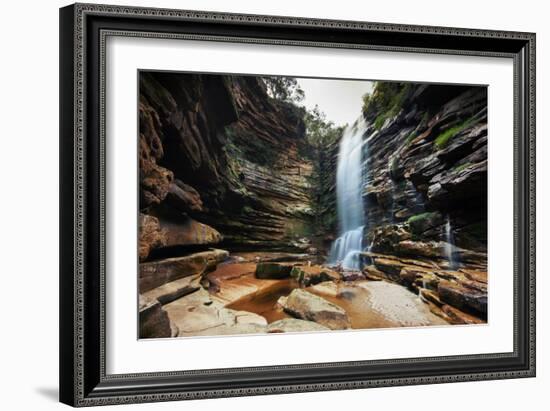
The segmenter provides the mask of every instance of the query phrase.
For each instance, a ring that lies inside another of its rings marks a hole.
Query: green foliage
[[[374,126],[378,131],[388,118],[392,118],[398,114],[407,96],[410,89],[410,83],[381,82],[380,81],[375,84],[374,90],[372,94],[365,94],[363,97],[363,105],[362,110],[367,116],[374,117]]]
[[[341,136],[345,127],[343,126],[338,127],[333,122],[326,119],[326,115],[321,111],[317,105],[316,105],[313,110],[307,111],[304,116],[304,121],[306,128],[306,138],[308,143],[312,146],[318,148],[323,148],[337,141]]]
[[[411,216],[407,221],[408,224],[413,224],[429,218],[435,213],[430,212],[426,212],[424,213],[423,213]]]
[[[434,140],[434,144],[437,149],[441,149],[445,147],[453,137],[454,137],[466,128],[473,122],[473,118],[469,118],[463,122],[452,127],[439,134]]]
[[[301,102],[306,95],[299,85],[296,78],[290,77],[276,77],[263,77],[263,80],[267,88],[268,93],[272,98],[288,102]]]
[[[377,130],[381,129],[387,118],[387,113],[385,112],[381,113],[376,117],[376,118],[374,122],[374,126]]]

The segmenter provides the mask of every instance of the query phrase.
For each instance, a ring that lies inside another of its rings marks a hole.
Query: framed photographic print
[[[535,34],[527,33],[81,4],[60,9],[61,149],[60,398],[63,403],[80,406],[527,377],[535,376]]]

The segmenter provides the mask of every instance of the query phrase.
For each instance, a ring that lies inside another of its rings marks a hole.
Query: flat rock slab
[[[223,261],[228,257],[229,253],[225,250],[213,249],[208,251],[191,254],[186,256],[171,258],[150,262],[140,264],[139,281],[140,294],[157,287],[184,277],[191,276],[215,269],[216,265]]]
[[[166,312],[172,323],[177,326],[179,337],[192,336],[226,335],[252,333],[266,333],[267,323],[265,318],[257,314],[249,312],[232,310],[224,307],[222,303],[211,298],[208,292],[202,288],[197,291],[184,297],[178,299],[164,306]]]
[[[368,292],[368,303],[371,307],[397,326],[417,326],[440,325],[446,325],[449,323],[432,313],[427,305],[423,303],[419,297],[402,286],[383,281],[366,281],[356,285],[364,289]]]
[[[209,291],[214,292],[218,292],[222,290],[223,286],[232,280],[238,279],[245,276],[250,276],[254,274],[256,267],[255,263],[243,263],[226,262],[219,264],[215,270],[206,275],[209,285]]]
[[[277,333],[300,332],[325,331],[330,331],[329,328],[315,322],[291,318],[276,321],[268,325],[267,330],[268,333]]]
[[[167,283],[148,291],[143,294],[144,297],[150,300],[158,300],[163,305],[171,302],[188,294],[190,294],[196,291],[200,288],[200,275],[196,275],[182,278],[178,280]]]
[[[252,262],[256,263],[263,262],[292,262],[316,260],[317,256],[303,253],[294,253],[272,252],[237,252],[231,254],[242,262]]]

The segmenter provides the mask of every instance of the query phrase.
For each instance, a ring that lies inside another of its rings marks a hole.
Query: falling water
[[[445,227],[446,244],[445,249],[448,261],[449,261],[449,269],[454,270],[457,268],[458,264],[454,256],[453,250],[454,248],[454,239],[452,231],[452,228],[449,215],[447,217]]]
[[[340,143],[336,179],[337,209],[340,228],[340,237],[333,243],[329,257],[329,262],[334,264],[341,262],[344,269],[360,269],[360,259],[359,255],[363,247],[363,233],[365,222],[365,213],[362,196],[362,137],[366,129],[366,125],[362,116],[350,127],[346,128]]]

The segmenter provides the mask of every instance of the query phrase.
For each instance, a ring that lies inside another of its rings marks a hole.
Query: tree
[[[336,126],[333,122],[326,119],[326,115],[321,111],[317,105],[311,110],[305,112],[304,119],[306,127],[306,137],[310,145],[319,148],[326,146],[338,140],[341,136],[343,131],[346,126]]]
[[[267,87],[268,94],[273,98],[284,101],[291,102],[300,102],[305,98],[305,94],[298,83],[296,78],[290,77],[264,77],[263,79]]]

